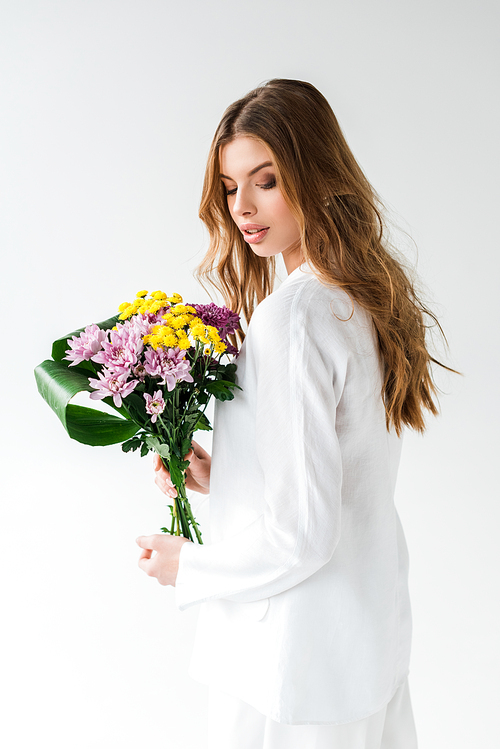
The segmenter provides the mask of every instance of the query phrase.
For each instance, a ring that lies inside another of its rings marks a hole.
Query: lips
[[[248,243],[255,243],[261,241],[266,235],[270,228],[262,225],[254,224],[243,224],[239,227]]]

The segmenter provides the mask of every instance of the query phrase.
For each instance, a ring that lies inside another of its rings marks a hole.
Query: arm
[[[141,536],[136,539],[136,543],[142,549],[139,559],[139,567],[151,577],[156,577],[160,584],[175,586],[178,569],[180,552],[183,544],[190,542],[185,538],[160,534],[155,534],[150,536]],[[190,461],[190,465],[186,473],[186,485],[188,489],[204,494],[208,494],[210,481],[211,457],[199,444],[193,441],[191,449],[184,459]],[[155,482],[162,492],[171,497],[176,497],[176,491],[171,481],[169,472],[165,468],[160,456],[155,453],[154,458]]]
[[[335,426],[337,405],[342,392],[347,362],[347,352],[332,335],[332,321],[327,304],[308,311],[308,300],[298,291],[287,314],[280,316],[279,321],[259,320],[256,334],[259,345],[256,359],[258,384],[256,410],[258,460],[265,479],[265,510],[261,516],[234,536],[208,546],[185,544],[181,551],[176,587],[177,606],[181,609],[211,598],[225,598],[240,602],[249,602],[277,594],[301,582],[319,569],[331,558],[339,539],[342,473],[340,449]]]

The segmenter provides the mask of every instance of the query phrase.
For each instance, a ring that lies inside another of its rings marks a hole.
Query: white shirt
[[[338,287],[323,285],[305,264],[291,273],[281,286],[256,308],[237,362],[239,386],[233,401],[216,404],[210,502],[211,545],[183,544],[176,586],[176,603],[181,610],[203,602],[190,672],[194,678],[241,698],[272,719],[286,723],[343,723],[362,719],[385,706],[408,673],[411,636],[411,616],[407,585],[408,559],[405,540],[393,498],[402,440],[386,429],[377,346],[371,318]]]

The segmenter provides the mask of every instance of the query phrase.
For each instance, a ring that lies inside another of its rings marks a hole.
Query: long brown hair
[[[208,159],[199,214],[209,231],[210,243],[208,251],[197,272],[199,279],[208,281],[221,292],[226,304],[249,321],[255,308],[273,289],[275,270],[274,258],[259,257],[249,247],[232,219],[227,205],[226,192],[220,177],[220,149],[239,135],[250,136],[262,142],[272,154],[276,170],[276,181],[300,228],[302,254],[316,270],[320,282],[340,286],[371,315],[377,336],[383,368],[382,398],[385,405],[387,428],[393,425],[399,435],[403,424],[424,432],[424,409],[437,414],[436,387],[432,379],[431,362],[439,363],[429,353],[426,343],[426,317],[441,329],[435,316],[420,300],[410,277],[389,247],[383,217],[383,206],[352,154],[331,108],[324,96],[308,82],[283,79],[274,79],[250,92],[226,110],[214,136]]]

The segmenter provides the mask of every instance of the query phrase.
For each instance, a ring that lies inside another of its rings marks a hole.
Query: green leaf
[[[194,413],[184,414],[182,421],[181,429],[184,436],[188,436],[188,434],[194,432],[195,425],[198,421],[200,412],[197,409]]]
[[[53,343],[52,350],[52,356],[55,361],[63,361],[64,358],[69,347],[67,341],[74,336],[78,337],[86,328],[81,328],[58,339]],[[119,316],[116,315],[96,325],[103,330],[108,330],[114,327],[119,320]]]
[[[129,394],[124,402],[122,400],[122,406],[118,407],[115,405],[112,397],[106,397],[102,399],[102,402],[106,404],[122,415],[126,419],[130,421],[131,417],[126,408],[125,404],[130,396]]]
[[[184,479],[184,473],[185,469],[189,466],[189,462],[183,460],[178,458],[172,453],[169,463],[169,468],[172,482],[177,486],[181,485]]]
[[[205,414],[201,413],[198,421],[195,426],[194,431],[200,430],[211,431],[212,427],[209,420]]]
[[[148,447],[152,450],[157,451],[160,446],[160,442],[158,438],[152,435],[149,435],[145,436],[144,441]]]
[[[122,444],[122,449],[125,453],[139,449],[142,443],[140,439],[135,437],[127,441]]]
[[[210,383],[206,386],[206,390],[217,398],[218,400],[223,401],[232,400],[234,396],[232,389],[239,387],[232,383],[221,380],[217,380]]]
[[[166,459],[167,461],[170,457],[170,451],[169,447],[165,444],[161,444],[158,453],[161,457]]]
[[[233,363],[230,363],[223,367],[223,375],[225,379],[234,383],[235,383],[236,379],[237,365]]]
[[[187,438],[183,440],[181,447],[181,452],[183,456],[187,454],[191,449],[191,438]]]
[[[89,408],[77,405],[69,404],[66,410],[67,431],[70,437],[84,444],[95,446],[105,446],[122,442],[137,430],[137,426],[132,422]]]
[[[211,382],[210,385],[214,385],[216,386],[221,385],[227,388],[233,389],[237,389],[241,390],[243,389],[234,382],[222,379],[218,379]],[[209,389],[207,386],[207,390]]]
[[[144,441],[149,448],[159,454],[162,458],[169,459],[170,457],[170,451],[169,446],[165,444],[160,442],[159,438],[152,435],[148,435],[144,437]]]
[[[137,432],[139,427],[133,422],[92,409],[74,405],[69,403],[72,397],[80,392],[93,390],[88,381],[88,377],[84,370],[74,367],[69,368],[66,364],[59,361],[45,360],[35,370],[35,376],[39,392],[58,417],[71,438],[83,443],[95,446],[113,444],[125,441],[130,438]]]
[[[149,423],[150,419],[147,415],[145,409],[145,399],[137,393],[133,392],[127,396],[126,400],[127,408],[132,418],[145,426]]]

